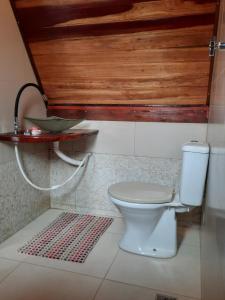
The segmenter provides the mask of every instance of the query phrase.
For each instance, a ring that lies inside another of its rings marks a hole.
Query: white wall
[[[0,132],[12,131],[13,127],[13,120],[14,104],[17,93],[20,87],[27,82],[35,82],[35,78],[26,52],[10,5],[9,0],[1,0],[0,3]],[[0,241],[6,238],[25,225],[49,207],[49,194],[44,194],[36,191],[29,187],[24,181],[19,172],[15,160],[12,143],[0,143]],[[40,146],[25,146],[23,149],[26,169],[31,172],[31,174],[38,183],[49,185],[49,171],[46,147]],[[37,91],[30,89],[23,94],[21,102],[20,116],[28,112],[33,115],[41,115],[45,114],[44,106]]]
[[[0,74],[0,132],[12,131],[13,127],[13,117],[15,98],[20,87],[27,82],[36,82],[34,74],[28,57],[15,19],[10,5],[9,0],[1,0],[0,3]],[[24,92],[23,96],[21,97],[20,116],[24,114],[41,115],[45,115],[45,110],[41,98],[36,90],[31,88]],[[2,146],[1,148],[0,161],[6,161],[11,158],[11,152],[9,148]]]

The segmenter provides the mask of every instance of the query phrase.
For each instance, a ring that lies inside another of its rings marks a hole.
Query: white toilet
[[[183,155],[181,178],[179,191],[175,194],[173,189],[168,187],[140,182],[123,182],[114,184],[109,187],[108,193],[111,200],[119,209],[125,221],[125,232],[120,242],[120,247],[124,250],[142,255],[164,258],[175,256],[177,251],[177,237],[176,212],[188,212],[193,208],[202,204],[209,154],[209,145],[193,141],[184,145],[182,149]]]

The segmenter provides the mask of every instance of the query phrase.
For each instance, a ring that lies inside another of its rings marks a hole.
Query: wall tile
[[[73,207],[80,210],[93,211],[101,211],[107,214],[120,215],[115,207],[109,200],[107,193],[107,189],[111,184],[122,181],[141,181],[161,184],[169,186],[176,186],[178,181],[180,170],[180,160],[172,159],[165,159],[144,157],[140,157],[105,154],[98,154],[94,153],[90,159],[87,168],[71,183],[65,186],[65,188],[51,192],[51,199],[52,207]],[[68,176],[72,173],[73,169],[74,168],[60,161],[55,159],[54,160],[51,166],[51,184],[62,182]],[[84,153],[79,155],[83,157]]]
[[[80,146],[77,146],[77,151],[82,151],[98,153],[112,154],[133,155],[134,153],[134,134],[135,122],[123,122],[101,121],[85,121],[77,128],[98,129],[99,131],[97,137],[90,138],[82,140]]]
[[[158,157],[167,158],[181,158],[181,148],[182,144],[193,139],[204,141],[206,137],[207,124],[197,124],[175,123],[144,123],[136,123],[135,138],[135,155],[140,156]]]
[[[49,208],[50,204],[49,193],[45,192],[45,193],[38,191],[29,186],[22,177],[15,160],[1,164],[0,165],[0,208],[1,212],[0,219],[0,242],[7,238],[11,235],[16,232],[42,213]],[[30,177],[41,185],[49,185],[49,170],[47,162],[46,154],[36,154],[36,158],[29,156],[24,158],[24,166]]]

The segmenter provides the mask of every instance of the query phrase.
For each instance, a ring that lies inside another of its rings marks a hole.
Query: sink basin
[[[42,118],[40,118],[25,117],[23,118],[31,122],[43,130],[51,132],[61,132],[63,131],[71,128],[83,121],[82,119],[66,119],[54,116],[50,117]]]

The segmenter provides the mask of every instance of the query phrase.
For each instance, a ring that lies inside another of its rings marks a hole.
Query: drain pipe
[[[69,157],[62,152],[60,151],[59,146],[59,142],[53,142],[53,149],[55,154],[61,159],[71,165],[76,166],[80,166],[81,162],[80,160],[73,159]]]
[[[81,161],[73,159],[67,156],[59,150],[59,142],[54,142],[53,145],[53,149],[57,156],[69,164],[74,165],[72,166],[77,166],[76,170],[74,171],[70,177],[66,179],[63,183],[49,187],[41,187],[33,183],[28,177],[25,171],[24,170],[22,162],[20,156],[19,149],[18,145],[15,145],[15,150],[16,160],[20,171],[26,182],[34,188],[38,190],[45,191],[49,191],[58,189],[62,187],[72,180],[78,173],[81,168],[86,165],[91,154],[87,154]]]

